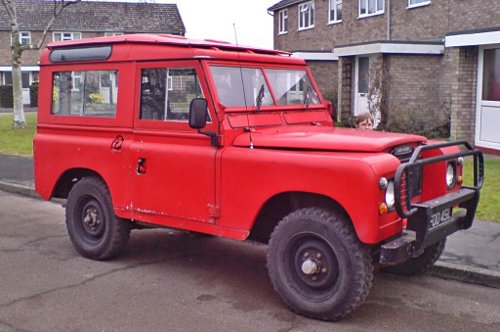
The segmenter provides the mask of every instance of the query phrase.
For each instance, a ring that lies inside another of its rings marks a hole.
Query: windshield
[[[306,72],[301,70],[269,70],[265,70],[269,78],[270,83],[275,94],[279,105],[315,104],[319,104],[319,98],[308,77]]]
[[[265,75],[263,74],[262,69],[255,68],[235,67],[211,66],[211,70],[219,98],[220,102],[227,107],[251,107],[255,106],[258,110],[261,106],[284,105],[301,105],[319,104],[320,100],[307,75],[306,71],[302,70],[270,69],[264,69]],[[274,100],[270,91],[272,89],[277,100]]]
[[[230,107],[247,106],[257,106],[260,100],[262,106],[273,105],[273,101],[268,87],[261,70],[254,68],[224,67],[211,67],[211,71],[214,79],[219,99],[223,105]],[[258,98],[262,87],[264,87],[262,98]]]

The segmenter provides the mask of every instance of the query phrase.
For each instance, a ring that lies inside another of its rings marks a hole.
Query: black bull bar
[[[482,153],[474,149],[467,141],[456,141],[430,145],[423,145],[416,148],[408,162],[401,164],[397,169],[394,180],[395,206],[397,212],[401,218],[407,218],[407,228],[401,235],[389,242],[381,245],[380,262],[386,264],[397,264],[419,255],[429,246],[435,244],[454,232],[471,227],[479,199],[479,193],[484,181],[484,161]],[[408,174],[415,174],[421,170],[424,165],[453,160],[473,155],[473,166],[474,186],[464,186],[459,190],[425,202],[412,203],[412,194],[415,190],[408,178]],[[465,147],[461,152],[422,159],[420,158],[421,152],[450,146]],[[461,209],[452,214],[448,212],[458,205]],[[445,222],[440,223],[441,213],[446,215]]]

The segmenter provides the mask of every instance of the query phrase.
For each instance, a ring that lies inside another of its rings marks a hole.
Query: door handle
[[[137,174],[145,174],[146,172],[146,167],[145,162],[146,164],[146,159],[144,158],[139,158],[137,162],[137,169],[136,167]]]
[[[120,150],[122,147],[124,141],[124,137],[120,135],[118,135],[113,141],[111,144],[112,151],[113,150]]]

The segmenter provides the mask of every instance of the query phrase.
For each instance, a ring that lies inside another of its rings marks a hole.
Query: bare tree
[[[43,32],[42,36],[37,44],[32,44],[22,45],[19,36],[20,32],[18,22],[16,3],[14,0],[0,0],[8,15],[11,26],[11,53],[12,71],[13,93],[14,108],[13,113],[13,128],[26,127],[26,122],[24,112],[22,93],[22,77],[21,70],[22,56],[24,51],[33,50],[40,50],[42,47],[47,34],[57,18],[67,6],[80,2],[82,0],[53,0],[53,14],[51,18],[47,23]]]

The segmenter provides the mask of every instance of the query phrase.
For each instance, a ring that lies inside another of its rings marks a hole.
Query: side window
[[[168,121],[177,121],[188,122],[189,106],[192,99],[204,97],[195,68],[148,68],[141,71],[141,102],[140,119]]]
[[[66,71],[64,72],[55,72],[53,78],[52,103],[52,114],[56,115],[67,116],[104,117],[116,117],[116,106],[118,90],[118,75],[117,71]]]

